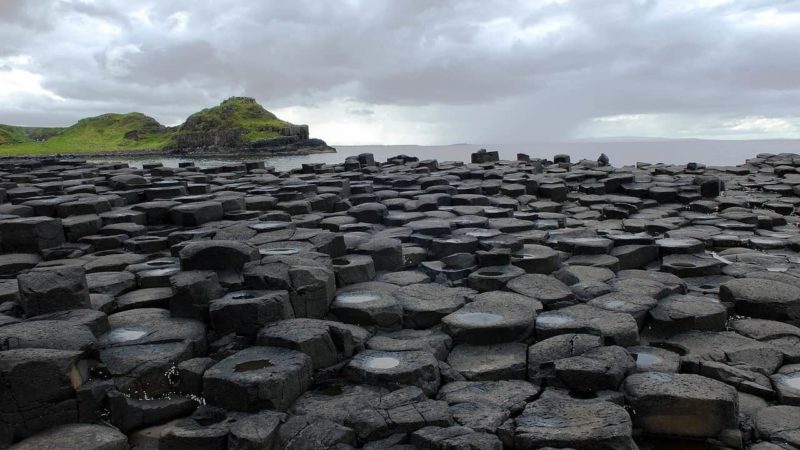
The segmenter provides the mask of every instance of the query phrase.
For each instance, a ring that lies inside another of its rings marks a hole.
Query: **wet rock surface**
[[[92,164],[77,160],[0,160],[0,279],[0,448],[410,449],[572,448],[577,449],[726,448],[800,448],[800,234],[795,209],[800,203],[800,156],[760,154],[735,167],[645,165],[615,168],[608,159],[572,162],[568,155],[556,155],[553,162],[521,155],[518,161],[500,161],[496,152],[482,151],[468,164],[399,156],[380,163],[367,153],[338,165],[309,165],[282,174],[260,163],[244,162],[212,168]]]

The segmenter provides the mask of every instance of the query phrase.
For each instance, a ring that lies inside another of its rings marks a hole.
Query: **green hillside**
[[[273,114],[265,109],[252,98],[240,97],[233,97],[223,101],[220,105],[202,110],[192,115],[177,129],[176,136],[192,133],[207,133],[222,130],[241,130],[243,139],[247,142],[252,142],[265,139],[269,139],[281,136],[281,130],[291,124],[279,119]]]
[[[63,128],[29,127],[20,127],[0,124],[0,145],[9,144],[19,144],[45,140],[59,133],[64,130]]]
[[[0,155],[26,155],[68,153],[84,153],[114,151],[157,150],[191,147],[204,147],[216,145],[230,147],[242,146],[256,141],[281,137],[283,130],[292,125],[281,120],[258,104],[253,98],[233,97],[216,106],[193,114],[179,127],[165,127],[152,118],[141,113],[109,114],[83,119],[69,128],[35,128],[0,125]]]

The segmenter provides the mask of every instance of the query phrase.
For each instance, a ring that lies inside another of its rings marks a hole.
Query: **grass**
[[[152,118],[141,113],[109,114],[83,119],[69,128],[35,128],[0,125],[0,156],[21,155],[39,155],[63,153],[82,153],[147,150],[159,150],[178,147],[182,137],[200,134],[209,135],[232,132],[238,134],[243,144],[281,136],[281,130],[290,124],[279,119],[260,105],[253,98],[233,97],[216,106],[193,114],[179,127],[165,127]]]
[[[0,145],[9,144],[15,144],[26,143],[45,140],[63,131],[63,128],[29,127],[24,127],[5,125],[0,124]]]
[[[242,137],[245,142],[254,142],[260,140],[275,138],[281,136],[281,130],[290,124],[278,118],[258,104],[254,99],[243,97],[233,97],[223,101],[220,105],[203,110],[190,116],[183,125],[179,126],[176,134],[212,132],[216,130],[242,130]]]

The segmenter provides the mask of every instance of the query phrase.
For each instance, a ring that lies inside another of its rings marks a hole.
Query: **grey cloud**
[[[701,115],[724,120],[752,115],[795,117],[800,115],[800,57],[794,46],[800,41],[800,26],[757,28],[743,24],[770,11],[800,13],[800,3],[768,0],[736,1],[706,8],[685,9],[699,2],[666,0],[612,1],[574,0],[566,3],[460,0],[383,0],[331,2],[313,0],[249,2],[199,0],[166,2],[147,1],[51,2],[52,13],[37,19],[28,1],[4,0],[0,3],[0,23],[12,25],[0,34],[0,55],[29,54],[45,88],[66,100],[57,105],[42,99],[26,100],[24,116],[41,123],[103,112],[105,108],[143,111],[172,122],[194,110],[232,95],[253,95],[269,107],[312,106],[344,98],[364,106],[345,108],[348,115],[368,117],[379,107],[396,107],[442,126],[445,141],[512,141],[568,137],[591,118],[624,114],[654,114]],[[109,25],[116,30],[91,41],[93,31],[69,28],[77,16]],[[22,110],[20,104],[0,106],[0,121],[10,121]],[[131,7],[149,12],[149,24],[134,18]],[[175,13],[189,18],[185,30],[175,29]],[[563,29],[555,28],[555,19],[563,21]],[[73,43],[80,36],[87,45]]]
[[[366,108],[349,108],[345,111],[349,114],[359,116],[370,116],[374,115],[374,111],[372,109]]]

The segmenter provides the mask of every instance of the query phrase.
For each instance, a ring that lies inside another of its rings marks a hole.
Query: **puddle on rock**
[[[646,369],[650,368],[664,360],[660,357],[649,353],[636,353],[636,365],[640,368]]]
[[[289,224],[285,222],[259,222],[261,223],[256,223],[249,226],[252,229],[258,231],[264,231],[277,230],[287,228]]]
[[[372,293],[364,292],[350,292],[346,293],[343,293],[336,296],[335,302],[342,304],[355,304],[364,303],[377,300],[381,297],[380,296]]]
[[[800,391],[800,374],[796,374],[789,377],[786,377],[782,379],[781,384],[783,384],[787,386],[792,389],[794,389]]]
[[[234,369],[235,372],[244,372],[258,370],[274,366],[269,360],[257,360],[255,361],[249,361],[241,363],[236,365]]]
[[[133,341],[139,339],[147,334],[147,331],[142,330],[138,329],[126,328],[117,328],[109,332],[108,337],[110,341],[115,343]]]
[[[479,272],[478,275],[486,277],[498,277],[504,275],[504,273],[502,272],[491,271],[487,271],[485,272]]]
[[[661,382],[668,382],[672,381],[672,375],[668,373],[658,372],[649,372],[645,374],[649,378],[654,381]]]
[[[369,368],[374,369],[389,369],[399,366],[400,362],[397,358],[391,357],[374,357],[368,359],[365,365]]]
[[[295,248],[269,248],[265,249],[260,249],[259,252],[262,256],[270,256],[287,255],[291,255],[299,253],[299,250]]]
[[[457,314],[460,321],[476,325],[493,325],[498,323],[503,320],[503,316],[495,314],[487,313],[473,312],[465,313]]]
[[[489,237],[493,237],[498,233],[496,233],[489,231],[475,231],[467,233],[466,232],[467,236],[478,238]]]
[[[618,300],[612,300],[604,304],[604,306],[608,309],[617,310],[624,308],[626,304],[624,301]]]
[[[563,325],[572,321],[572,319],[568,317],[562,316],[550,315],[552,316],[539,316],[536,320],[536,325],[554,326]]]

